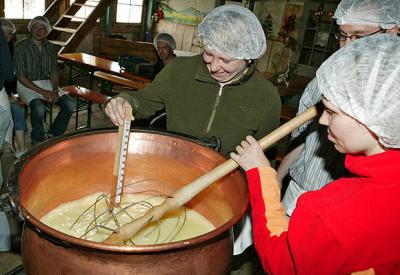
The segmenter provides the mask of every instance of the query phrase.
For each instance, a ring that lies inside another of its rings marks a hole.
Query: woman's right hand
[[[117,98],[112,98],[107,104],[106,103],[105,112],[112,122],[117,126],[119,126],[123,124],[124,119],[126,119],[125,110],[125,108],[130,107],[131,107],[128,101],[123,98],[119,97],[115,97]]]
[[[251,136],[247,136],[245,140],[241,142],[241,144],[236,147],[237,153],[233,152],[229,155],[243,170],[247,171],[253,168],[262,167],[270,167],[269,161],[266,157],[261,147],[255,138]]]

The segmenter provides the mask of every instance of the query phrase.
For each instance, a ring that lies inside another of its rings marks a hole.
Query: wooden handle
[[[211,184],[229,173],[238,167],[237,163],[233,160],[229,159],[206,174],[197,179],[189,184],[184,186],[175,193],[172,196],[177,200],[179,205],[183,205]],[[265,150],[270,147],[284,137],[291,133],[295,129],[299,127],[302,124],[308,121],[313,118],[317,115],[317,110],[315,105],[278,128],[269,134],[258,141],[261,147]]]
[[[106,243],[113,244],[121,244],[135,234],[148,223],[159,219],[167,212],[178,207],[183,205],[203,190],[213,183],[229,173],[238,167],[237,163],[231,159],[229,159],[206,174],[181,188],[170,197],[165,200],[162,204],[153,207],[145,214],[131,222],[124,225],[119,228],[119,232],[113,233],[105,240]],[[302,124],[313,118],[317,115],[317,109],[314,107],[299,115],[260,140],[259,143],[264,150],[271,146],[285,136],[291,133],[291,132]]]

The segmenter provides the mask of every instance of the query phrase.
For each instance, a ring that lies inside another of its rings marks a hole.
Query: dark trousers
[[[71,116],[75,109],[75,104],[73,99],[67,95],[62,95],[56,103],[61,109],[54,121],[51,125],[49,132],[49,134],[56,136],[62,135],[65,131],[68,125]],[[46,110],[46,102],[41,99],[35,99],[30,102],[31,114],[30,112],[32,129],[31,136],[32,143],[37,143],[43,141],[45,137],[43,122]]]

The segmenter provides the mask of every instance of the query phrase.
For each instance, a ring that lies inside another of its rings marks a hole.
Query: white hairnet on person
[[[341,49],[335,53],[326,61],[321,66],[317,72],[317,76],[318,86],[322,94],[336,106],[349,115],[361,122],[373,132],[378,137],[381,144],[389,148],[400,148],[400,44],[400,37],[388,34],[381,34],[360,39]]]
[[[45,26],[46,26],[47,32],[50,32],[51,28],[50,22],[49,21],[46,17],[42,16],[37,16],[32,19],[31,20],[28,25],[28,30],[31,31],[32,26],[37,23],[39,23]]]
[[[15,25],[9,20],[5,18],[0,18],[0,23],[1,27],[4,31],[8,30],[9,31],[13,34],[15,34],[16,30]]]
[[[176,43],[174,37],[167,33],[158,33],[154,39],[153,43],[155,48],[157,48],[157,43],[158,41],[162,41],[168,44],[172,49],[173,51],[176,47]]]
[[[398,0],[342,0],[339,4],[333,16],[336,20],[338,25],[352,24],[361,25],[368,25],[379,26],[384,29],[390,29],[396,26],[400,27],[400,1]]]
[[[233,58],[247,60],[260,58],[266,52],[266,38],[261,25],[257,17],[249,10],[243,7],[236,5],[223,5],[214,9],[204,17],[198,27],[199,33],[203,40],[203,44],[209,48],[225,54]]]

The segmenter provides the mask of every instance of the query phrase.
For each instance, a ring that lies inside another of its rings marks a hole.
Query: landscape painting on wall
[[[215,7],[215,0],[164,0],[160,2],[164,16],[164,20],[170,21],[175,23],[191,25],[198,25],[206,14],[210,11]]]

